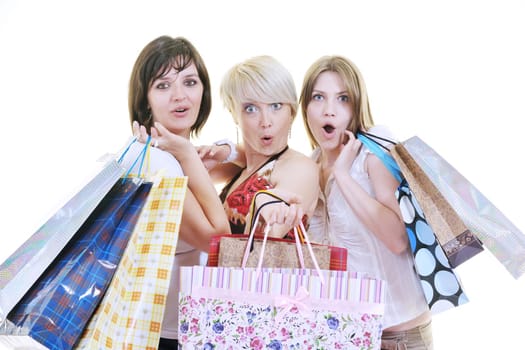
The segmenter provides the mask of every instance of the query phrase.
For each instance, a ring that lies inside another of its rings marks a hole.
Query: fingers
[[[218,149],[218,147],[213,145],[208,146],[208,145],[206,146],[200,146],[201,150],[200,151],[203,155],[204,156],[206,155],[210,157],[211,158],[215,155]]]
[[[136,121],[133,121],[132,125],[132,129],[134,137],[140,142],[145,144],[147,140],[149,135],[145,126],[141,125]]]
[[[161,136],[159,132],[156,127],[151,127],[151,137],[154,138],[159,138]]]
[[[345,146],[348,146],[352,151],[356,151],[360,149],[361,144],[360,140],[356,138],[354,134],[351,131],[345,130],[345,134],[347,138],[347,142],[346,142]]]
[[[138,139],[140,142],[144,143],[146,142],[148,138],[148,134],[145,126],[141,125],[140,124],[139,131],[139,135]]]
[[[304,214],[303,208],[299,205],[294,204],[290,204],[289,206],[284,203],[276,203],[265,207],[262,209],[261,214],[264,218],[267,224],[270,225],[276,224],[285,225],[291,229],[296,226],[298,226]]]
[[[354,135],[351,131],[347,130],[345,130],[345,134],[347,138],[347,142],[352,142],[356,140],[355,136]]]
[[[157,135],[159,135],[161,136],[169,132],[161,123],[157,122],[155,122],[154,125],[154,127],[152,127],[152,131],[154,128],[157,133]]]
[[[270,190],[269,191],[273,193],[283,200],[290,204],[298,204],[302,203],[302,199],[301,196],[293,192],[279,188],[278,189],[277,187]]]
[[[140,127],[138,122],[137,121],[133,121],[132,126],[132,131],[135,138],[139,139],[140,135]]]
[[[299,205],[293,204],[289,204],[291,205],[286,208],[288,208],[288,212],[287,212],[285,217],[284,218],[284,224],[290,227],[291,228],[298,226],[303,216],[303,210],[301,206]]]
[[[154,127],[153,125],[150,129],[150,133],[151,139],[150,143],[152,147],[161,148],[161,136],[156,126],[162,124],[157,123],[156,122]],[[142,131],[142,128],[143,128],[145,132],[147,128],[143,127],[141,128]]]
[[[196,149],[198,154],[201,159],[205,158],[210,152],[211,150],[211,146],[204,146],[200,145],[202,146],[197,146]]]

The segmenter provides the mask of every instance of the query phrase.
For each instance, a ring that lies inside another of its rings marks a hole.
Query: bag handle
[[[252,213],[250,224],[250,228],[249,233],[254,226],[254,220],[264,206],[271,204],[279,203],[283,203],[290,207],[290,204],[281,198],[267,190],[259,190],[254,196],[250,206],[250,213]],[[255,210],[256,204],[255,199],[261,194],[265,194],[274,198],[275,200],[264,203],[260,207]],[[305,243],[304,239],[303,232],[299,232],[299,243]],[[295,236],[294,239],[298,239]],[[253,249],[253,247],[250,248]]]
[[[258,195],[265,194],[277,199],[263,204],[256,210],[254,216],[251,221],[251,227],[242,262],[241,267],[245,268],[254,238],[256,229],[260,214],[261,209],[266,205],[268,205],[282,202],[288,205],[288,203],[278,196],[266,190],[261,190],[257,192],[252,201],[252,209],[255,208],[255,201]],[[300,262],[301,268],[305,269],[304,258],[299,237],[299,230],[301,230],[310,255],[315,268],[322,284],[324,284],[324,277],[319,266],[305,228],[301,220],[299,225],[294,228],[294,233],[295,243]],[[269,232],[271,229],[271,225],[265,225],[263,240],[262,244],[256,272],[256,279],[260,276],[264,254],[266,244]]]
[[[285,202],[281,200],[274,200],[265,203],[260,206],[257,210],[255,214],[255,221],[252,223],[254,224],[251,228],[250,234],[248,239],[247,248],[250,247],[249,252],[252,249],[254,236],[261,210],[264,206],[272,204]],[[305,268],[304,258],[300,243],[299,235],[295,226],[294,228],[294,238],[301,268]],[[259,259],[258,266],[262,266],[262,261],[264,256],[264,252],[267,240],[268,235],[272,225],[266,225],[264,232],[263,243],[261,249],[261,253]],[[248,258],[248,254],[245,253],[243,258],[242,267],[245,267],[246,262]]]
[[[142,169],[145,159],[147,159],[148,166],[149,168],[149,154],[150,156],[149,148],[151,141],[151,136],[149,135],[143,148],[137,157],[127,171],[123,178],[125,180],[140,159],[140,163],[138,172],[137,177],[141,177],[142,173]],[[138,140],[137,137],[133,137],[132,141],[128,145],[122,153],[117,162],[120,164],[132,145]]]
[[[395,141],[375,135],[370,133],[364,132],[358,132],[357,137],[371,152],[379,158],[394,177],[397,181],[401,182],[403,178],[402,173],[399,166],[391,155],[389,149],[374,139],[375,138],[389,143],[394,145],[398,144]]]

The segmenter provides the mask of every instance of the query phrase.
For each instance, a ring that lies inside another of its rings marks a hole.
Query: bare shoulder
[[[302,153],[293,149],[289,149],[286,153],[282,155],[280,159],[285,161],[280,162],[282,166],[287,168],[292,167],[306,168],[307,170],[311,169],[315,169],[318,167],[316,162],[314,160]]]
[[[318,198],[319,192],[319,168],[316,162],[304,154],[294,150],[289,150],[279,160],[275,165],[272,175],[272,180],[275,184],[275,188],[279,188],[299,195],[301,199],[303,208],[308,215],[312,213]]]

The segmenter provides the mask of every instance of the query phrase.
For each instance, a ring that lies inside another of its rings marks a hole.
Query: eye
[[[183,83],[187,86],[194,86],[198,84],[198,81],[195,79],[188,79]]]
[[[247,104],[243,106],[243,110],[248,113],[253,113],[258,111],[258,109],[255,105],[251,104]]]
[[[277,111],[281,109],[283,105],[282,103],[274,103],[270,104],[270,107],[272,111]]]
[[[319,101],[321,101],[323,98],[324,97],[320,94],[313,94],[312,96],[312,100]]]
[[[347,95],[341,95],[337,98],[341,101],[344,102],[348,102],[349,100],[349,96]]]
[[[158,89],[168,89],[170,85],[169,82],[160,82],[155,85],[155,87]]]

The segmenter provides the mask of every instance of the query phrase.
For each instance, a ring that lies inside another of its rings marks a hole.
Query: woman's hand
[[[133,134],[136,139],[140,142],[145,144],[149,136],[146,129],[143,125],[140,125],[137,121],[133,121],[132,126]]]
[[[195,148],[187,138],[180,136],[170,131],[161,124],[156,121],[150,129],[151,135],[151,139],[150,143],[152,146],[170,153],[181,162],[188,154],[188,152],[196,152]],[[134,121],[132,126],[134,135],[139,142],[145,143],[149,135],[148,134],[145,126],[137,124],[139,122]]]
[[[283,200],[276,203],[268,203],[278,200],[271,196],[261,193],[257,195],[256,204],[256,208],[261,208],[260,214],[268,225],[284,225],[286,229],[278,231],[288,232],[291,229],[299,225],[304,215],[304,211],[302,207],[302,202],[300,196],[290,192],[279,189],[272,189],[268,191],[271,192]]]
[[[347,139],[346,143],[342,142],[340,146],[340,153],[337,159],[334,164],[333,169],[334,172],[339,171],[343,171],[348,172],[352,165],[362,145],[362,143],[356,138],[352,132],[345,130],[345,135]]]
[[[211,170],[218,165],[223,163],[223,161],[227,159],[231,152],[230,147],[226,144],[222,145],[202,145],[196,147],[198,155],[201,159],[207,170]]]

